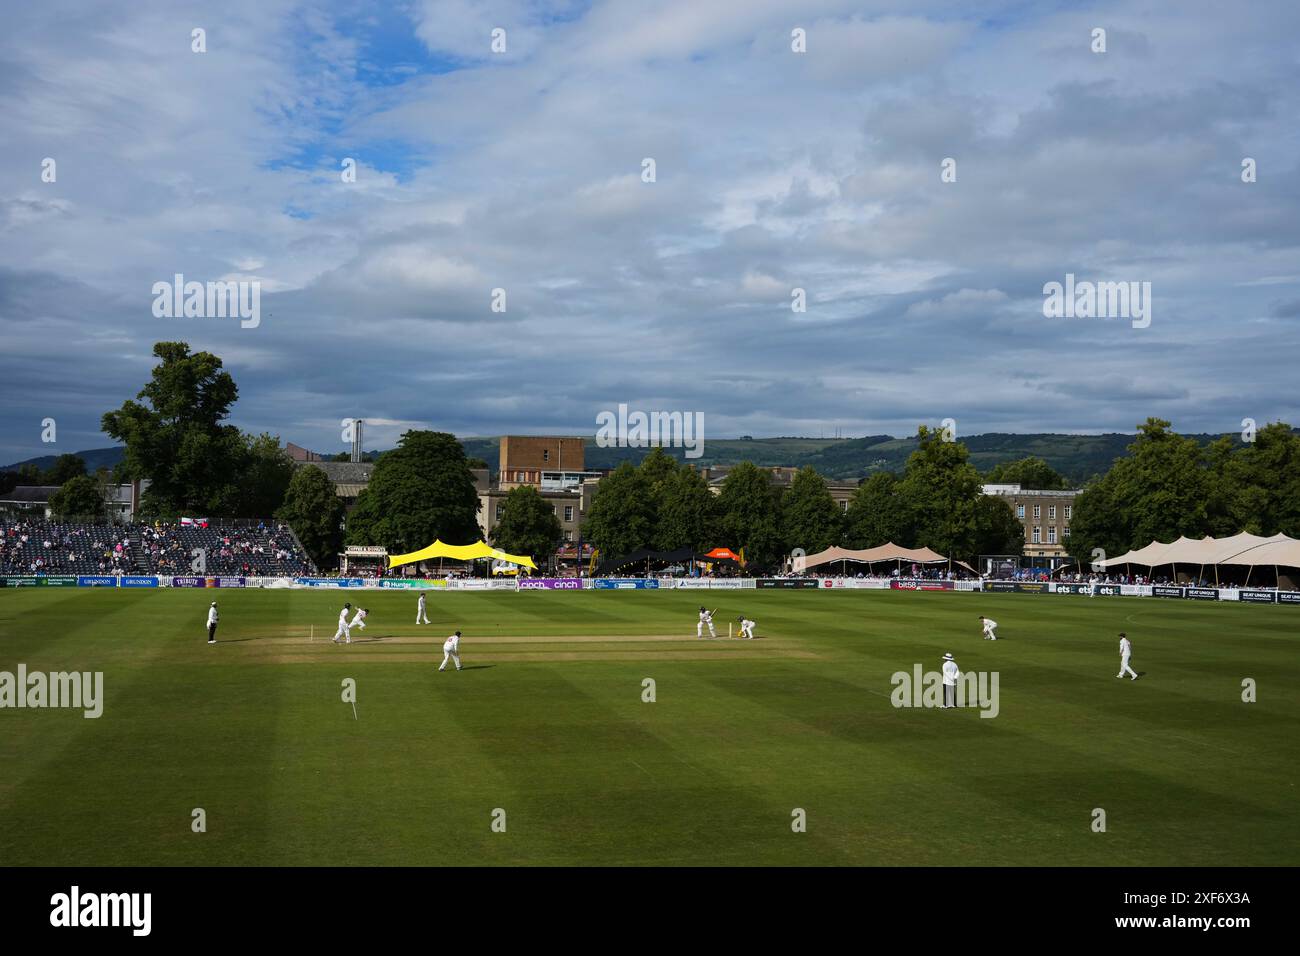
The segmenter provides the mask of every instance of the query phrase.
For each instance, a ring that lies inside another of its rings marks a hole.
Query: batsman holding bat
[[[699,620],[697,624],[697,638],[703,638],[703,629],[707,625],[711,639],[717,637],[712,615],[717,611],[709,611],[702,605],[699,610]]]

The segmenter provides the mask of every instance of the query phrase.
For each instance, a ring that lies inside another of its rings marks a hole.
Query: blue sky
[[[417,0],[384,6],[233,0],[219,7],[145,1],[112,10],[56,1],[12,11],[0,52],[0,462],[109,444],[97,423],[148,379],[153,341],[179,339],[221,355],[241,388],[233,422],[324,451],[341,450],[340,418],[367,418],[367,445],[388,446],[408,426],[472,433],[594,433],[597,414],[619,406],[704,413],[706,436],[907,433],[952,417],[960,431],[1125,431],[1154,414],[1187,431],[1238,431],[1241,419],[1300,421],[1294,369],[1300,339],[1299,12],[1293,3],[1022,3],[648,0],[642,3]],[[259,282],[262,319],[255,329],[224,318],[155,318],[151,286],[178,273],[194,280]],[[1151,282],[1152,321],[1044,318],[1043,286],[1070,273],[1082,280]],[[40,442],[44,418],[58,422],[57,445]],[[207,30],[207,52],[191,51],[193,28]],[[1241,182],[1243,158],[1256,160],[1257,182]],[[806,290],[807,312],[790,310],[792,289]],[[941,182],[943,159],[956,159],[957,181]],[[43,159],[57,161],[57,181],[41,181]],[[791,51],[793,29],[806,31],[807,52]],[[1091,50],[1093,29],[1106,29],[1106,52]],[[356,161],[355,183],[339,176],[344,158]],[[644,158],[656,161],[656,182],[641,180]],[[490,309],[496,288],[506,290],[506,312]],[[505,31],[506,51],[490,48],[496,28]]]

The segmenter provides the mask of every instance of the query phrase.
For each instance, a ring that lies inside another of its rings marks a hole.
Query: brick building
[[[600,478],[601,472],[585,471],[585,440],[580,437],[532,436],[503,436],[500,441],[498,484],[503,491],[521,485],[530,485],[544,491],[559,490],[576,491],[585,479]]]

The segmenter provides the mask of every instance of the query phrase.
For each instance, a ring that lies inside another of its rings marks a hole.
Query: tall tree
[[[912,520],[907,502],[900,489],[900,479],[891,472],[878,472],[861,484],[851,499],[845,521],[845,545],[852,549],[866,549],[890,543],[909,548],[913,542]]]
[[[1086,563],[1092,559],[1093,549],[1101,549],[1109,558],[1156,540],[1169,542],[1183,535],[1203,537],[1210,523],[1214,487],[1203,450],[1195,440],[1171,432],[1170,422],[1150,417],[1138,429],[1136,440],[1129,446],[1130,455],[1117,460],[1108,473],[1085,489],[1075,501],[1071,541],[1073,551]]]
[[[74,454],[62,454],[56,459],[48,470],[42,474],[40,484],[52,486],[60,486],[73,478],[87,475],[85,460]]]
[[[1068,486],[1066,479],[1043,459],[1034,455],[1014,461],[1000,464],[993,467],[984,478],[988,483],[1019,484],[1024,490],[1065,490]]]
[[[513,488],[506,494],[501,517],[493,531],[492,542],[495,547],[512,554],[531,556],[539,568],[545,568],[551,556],[563,537],[563,529],[553,505],[545,500],[537,489],[531,486],[521,485]]]
[[[324,471],[314,465],[307,465],[294,472],[285,495],[283,504],[274,515],[291,527],[318,568],[332,568],[336,566],[343,539],[344,506],[337,494],[333,484]]]
[[[1211,479],[1224,502],[1228,520],[1225,524],[1227,534],[1245,531],[1266,536],[1282,533],[1300,538],[1300,439],[1287,423],[1275,422],[1258,430],[1253,441],[1237,446],[1229,457],[1220,456],[1210,464]]]
[[[917,429],[918,447],[909,457],[900,489],[913,516],[916,543],[957,559],[968,560],[977,556],[976,510],[982,484],[978,471],[969,463],[969,453],[964,443],[945,440],[944,433],[921,426]]]
[[[130,400],[102,417],[102,431],[126,445],[118,475],[128,479],[150,479],[152,483],[143,496],[142,512],[167,517],[187,512],[206,512],[220,505],[236,480],[243,447],[237,428],[223,424],[238,393],[232,377],[224,371],[221,359],[208,352],[191,353],[184,342],[158,342],[152,353],[162,361],[154,367],[151,379],[137,395],[142,403]]]
[[[707,550],[716,539],[719,501],[702,475],[691,467],[680,467],[664,483],[658,509],[658,517],[655,527],[654,545],[659,549],[671,551],[686,548],[699,552]]]
[[[1087,484],[1074,499],[1069,552],[1086,568],[1094,561],[1117,556],[1131,549],[1126,517],[1122,513],[1126,505],[1118,499],[1113,466],[1110,471]]]
[[[481,538],[477,517],[479,500],[463,448],[451,433],[409,430],[400,437],[398,447],[381,456],[375,465],[367,488],[362,492],[348,520],[346,540],[354,544],[380,544],[393,553],[404,553],[420,549],[439,539],[449,544],[469,544]]]
[[[971,556],[984,555],[1022,555],[1025,543],[1024,525],[1017,519],[1011,505],[1003,498],[993,495],[981,495],[976,502],[974,552]]]
[[[599,482],[582,526],[584,540],[592,544],[607,558],[620,557],[653,544],[656,517],[653,498],[647,477],[636,467],[625,461],[612,473]]]
[[[69,479],[50,497],[50,508],[58,518],[95,518],[104,516],[105,505],[96,480],[83,474]]]
[[[682,467],[678,462],[666,453],[662,447],[655,446],[639,464],[638,468],[644,477],[651,492],[657,499],[661,497],[664,484]]]
[[[747,561],[760,568],[778,565],[784,557],[779,498],[772,485],[770,472],[746,461],[732,468],[724,479],[719,497],[721,543],[733,549],[744,549]]]
[[[782,513],[786,549],[802,548],[807,554],[816,553],[839,543],[843,534],[844,518],[840,508],[829,492],[826,482],[811,466],[804,466],[795,475],[791,485],[782,500]]]
[[[214,511],[219,514],[244,518],[263,518],[272,516],[281,507],[295,470],[294,464],[282,447],[277,437],[265,433],[256,436],[240,434],[239,483],[227,487]]]

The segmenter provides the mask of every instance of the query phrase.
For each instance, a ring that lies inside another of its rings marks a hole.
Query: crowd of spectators
[[[257,526],[233,527],[190,525],[157,521],[140,526],[142,572],[149,574],[186,576],[199,573],[236,576],[295,576],[316,574],[314,566],[285,524],[260,522]]]
[[[896,579],[919,580],[957,580],[973,576],[967,572],[948,569],[947,565],[927,566],[915,564],[900,568],[896,566],[887,570],[862,570],[846,573],[836,564],[821,567],[800,572],[781,572],[770,576],[777,578],[798,578],[803,577],[848,578],[860,580],[889,580]]]
[[[1095,584],[1104,585],[1138,585],[1161,584],[1170,583],[1167,579],[1134,574],[1070,572],[1066,572],[1056,576],[1054,580],[1063,583]]]
[[[129,532],[125,527],[25,519],[19,520],[4,519],[0,524],[0,572],[11,574],[129,574],[133,572],[132,547]]]
[[[162,521],[117,525],[73,524],[50,520],[0,518],[0,572],[11,574],[86,574],[186,576],[197,574],[253,576],[292,576],[316,574],[314,567],[287,526],[268,521],[249,526],[184,525]]]

